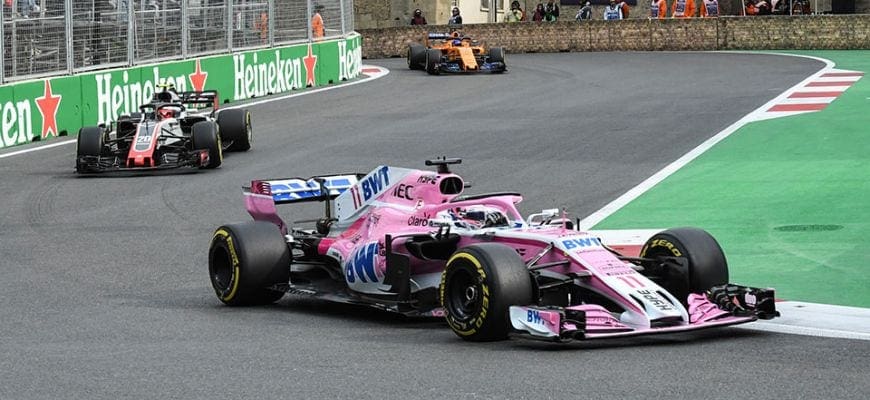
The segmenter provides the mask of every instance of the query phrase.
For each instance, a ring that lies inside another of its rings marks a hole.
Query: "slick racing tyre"
[[[441,51],[437,49],[428,49],[426,53],[425,66],[426,64],[426,72],[431,75],[438,75],[440,72],[439,68],[439,64],[441,59]]]
[[[201,166],[201,168],[212,169],[219,167],[222,162],[222,151],[220,137],[218,136],[217,125],[210,121],[198,121],[192,127],[192,146],[194,150],[207,150],[209,154],[209,158],[207,163]]]
[[[77,141],[77,153],[76,168],[77,172],[89,172],[89,168],[81,162],[82,157],[98,157],[102,155],[104,150],[104,132],[102,128],[98,127],[84,127],[79,130]]]
[[[414,70],[422,70],[426,62],[426,54],[427,50],[424,46],[417,44],[411,44],[408,49],[407,60],[409,69]]]
[[[440,289],[440,299],[448,324],[455,333],[463,339],[470,341],[492,341],[506,339],[511,327],[509,319],[509,305],[527,305],[532,303],[532,284],[530,274],[522,260],[512,248],[503,245],[492,243],[483,243],[464,247],[453,254],[442,274]]]
[[[220,136],[223,141],[231,142],[227,149],[229,151],[246,151],[251,148],[252,138],[252,131],[250,111],[242,109],[227,109],[218,113],[217,120]]]
[[[102,128],[98,127],[84,127],[79,130],[77,141],[77,157],[88,156],[98,156],[102,155],[104,146],[104,132]]]
[[[217,296],[223,303],[232,306],[261,305],[273,303],[281,298],[285,292],[268,289],[271,285],[289,283],[291,254],[277,226],[268,222],[252,221],[246,223],[221,226],[215,231],[209,251],[209,271],[211,283]]]
[[[729,276],[726,258],[718,242],[707,232],[701,229],[689,227],[668,229],[653,235],[644,245],[639,255],[643,258],[672,257],[684,258],[686,262],[680,265],[672,263],[664,263],[666,270],[650,278],[671,293],[685,305],[689,294],[703,292],[714,286],[728,283]]]
[[[500,47],[494,47],[489,49],[489,62],[494,63],[498,62],[503,63],[505,62],[505,56],[504,49]]]

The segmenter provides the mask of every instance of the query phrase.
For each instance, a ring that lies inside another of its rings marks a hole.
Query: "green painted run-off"
[[[636,228],[663,228],[681,226],[698,226],[711,232],[719,241],[728,257],[732,282],[774,288],[782,299],[870,308],[870,76],[866,75],[821,112],[749,123],[643,195],[597,225],[595,229]],[[870,72],[870,51],[810,51],[789,53],[812,55],[834,61],[838,69]]]

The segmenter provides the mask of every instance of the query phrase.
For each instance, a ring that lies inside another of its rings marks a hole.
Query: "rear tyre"
[[[717,241],[707,232],[699,228],[687,227],[668,229],[658,233],[647,240],[640,253],[640,257],[646,258],[669,257],[684,257],[687,262],[681,266],[666,264],[667,271],[660,271],[659,277],[651,277],[657,283],[686,305],[689,294],[703,292],[714,286],[728,283],[729,277],[727,262],[723,251]]]
[[[533,297],[531,277],[524,263],[514,250],[504,245],[493,243],[482,243],[465,247],[454,253],[442,274],[440,289],[440,300],[449,326],[462,339],[470,341],[493,341],[506,339],[511,327],[509,316],[509,305],[530,305]]]
[[[408,49],[407,60],[409,69],[414,70],[423,70],[426,62],[426,56],[427,50],[424,46],[416,44],[411,44]]]
[[[425,61],[426,68],[426,72],[431,75],[437,75],[440,73],[439,69],[439,65],[441,57],[441,51],[437,49],[428,49],[426,53],[426,63]]]
[[[217,123],[219,127],[219,133],[223,141],[232,142],[227,149],[229,151],[246,151],[251,148],[252,138],[252,131],[250,113],[248,110],[240,109],[230,109],[219,112],[217,118]]]
[[[209,251],[209,271],[211,283],[217,296],[224,304],[232,306],[260,305],[273,303],[283,297],[284,292],[269,289],[270,286],[289,282],[291,255],[282,235],[277,226],[269,222],[254,221],[245,223],[222,226],[215,231]]]
[[[102,128],[98,127],[84,127],[79,130],[77,141],[77,148],[76,171],[79,172],[89,172],[89,168],[87,168],[85,164],[81,162],[81,157],[98,157],[102,155],[104,151],[104,132]]]
[[[209,154],[209,158],[207,163],[201,166],[201,168],[212,169],[219,167],[222,162],[222,151],[220,139],[218,132],[217,126],[214,122],[208,121],[198,121],[192,127],[192,146],[194,150],[207,150]]]

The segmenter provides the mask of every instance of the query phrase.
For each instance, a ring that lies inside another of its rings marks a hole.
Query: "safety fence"
[[[354,31],[352,0],[0,0],[0,36],[3,40],[0,55],[0,84],[9,82],[55,75],[71,74],[98,69],[139,65],[156,62],[343,37]]]
[[[357,34],[350,34],[343,38],[322,40],[265,49],[254,49],[226,54],[191,57],[187,59],[85,72],[69,75],[42,78],[0,85],[0,149],[61,136],[75,136],[80,128],[113,121],[120,115],[139,110],[140,105],[149,102],[158,84],[172,84],[178,91],[215,90],[221,104],[328,85],[354,79],[361,74],[361,37]]]

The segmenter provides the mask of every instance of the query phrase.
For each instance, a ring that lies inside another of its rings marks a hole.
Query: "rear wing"
[[[339,174],[333,175],[318,176],[309,178],[289,178],[262,180],[254,180],[250,187],[243,188],[244,192],[258,195],[269,196],[275,204],[321,201],[331,200],[355,185],[364,174]]]
[[[195,109],[212,108],[215,112],[219,107],[219,98],[217,90],[207,90],[205,91],[189,91],[176,93],[179,97],[179,103],[182,103],[185,107]]]

